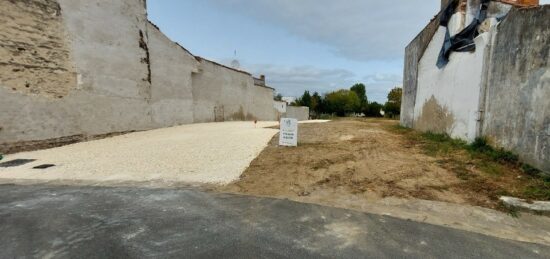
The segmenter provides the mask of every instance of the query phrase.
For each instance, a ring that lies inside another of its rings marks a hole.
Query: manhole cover
[[[37,160],[35,159],[14,159],[16,160],[5,161],[7,162],[0,163],[0,167],[11,167],[20,166]]]
[[[44,164],[37,166],[33,167],[33,169],[44,169],[49,168],[55,166],[54,164]]]

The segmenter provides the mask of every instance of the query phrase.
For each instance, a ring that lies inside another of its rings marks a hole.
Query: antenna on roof
[[[234,58],[231,63],[231,67],[235,69],[240,69],[240,63],[237,59],[237,50],[234,50]]]

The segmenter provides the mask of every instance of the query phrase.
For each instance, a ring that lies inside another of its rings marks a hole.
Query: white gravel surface
[[[12,180],[58,181],[109,182],[143,182],[150,181],[225,184],[236,180],[279,130],[264,128],[278,125],[278,122],[260,122],[255,126],[253,122],[225,122],[220,123],[194,124],[135,133],[99,140],[81,143],[45,150],[7,155],[1,162],[17,159],[36,159],[37,161],[16,167],[0,168],[0,181]],[[55,164],[56,166],[46,169],[31,169],[40,164]]]

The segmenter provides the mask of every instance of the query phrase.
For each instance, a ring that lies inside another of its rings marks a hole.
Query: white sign
[[[298,119],[282,118],[280,124],[280,134],[279,145],[282,146],[291,146],[293,147],[297,146],[298,142]]]

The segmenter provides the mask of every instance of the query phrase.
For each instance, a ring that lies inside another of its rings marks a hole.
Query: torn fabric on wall
[[[456,12],[458,5],[458,0],[453,0],[447,6],[440,19],[440,25],[447,28],[446,33],[445,40],[438,59],[437,64],[437,68],[443,68],[449,61],[450,54],[454,51],[457,52],[466,52],[475,51],[475,47],[474,38],[479,35],[478,28],[487,16],[487,12],[490,0],[482,0],[479,11],[477,15],[470,24],[457,34],[451,37],[449,29],[449,22],[451,18]]]

